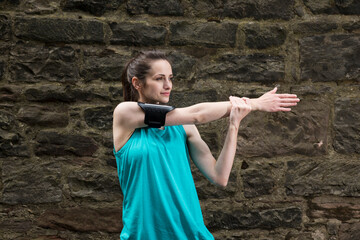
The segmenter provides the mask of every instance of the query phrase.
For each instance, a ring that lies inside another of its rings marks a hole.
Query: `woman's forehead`
[[[159,74],[170,75],[172,74],[172,70],[171,66],[169,62],[165,60],[156,60],[151,63],[151,67],[150,74],[152,75]]]

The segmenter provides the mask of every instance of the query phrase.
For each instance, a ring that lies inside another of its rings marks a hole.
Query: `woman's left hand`
[[[241,120],[247,116],[247,114],[251,112],[251,108],[250,104],[246,98],[241,98],[230,96],[229,99],[232,105],[231,111],[230,114],[230,124],[232,124],[237,128],[238,128],[241,121]]]

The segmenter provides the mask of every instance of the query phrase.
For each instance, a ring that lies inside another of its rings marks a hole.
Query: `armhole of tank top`
[[[125,148],[128,144],[130,140],[134,134],[137,129],[133,129],[135,130],[131,132],[127,138],[127,139],[125,143],[121,148],[120,146],[120,149],[116,151],[115,146],[114,149],[114,153],[117,154],[121,153]]]

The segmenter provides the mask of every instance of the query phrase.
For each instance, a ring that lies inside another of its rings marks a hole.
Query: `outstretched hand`
[[[253,110],[258,110],[268,112],[288,111],[292,111],[290,107],[294,106],[298,105],[296,104],[301,100],[294,94],[276,94],[277,88],[276,86],[274,89],[268,92],[267,92],[258,98],[256,99],[251,99],[251,105]]]
[[[248,113],[250,113],[251,109],[252,109],[250,105],[247,101],[246,99],[235,97],[230,96],[229,99],[232,105],[231,111],[230,114],[230,124],[232,124],[237,128],[238,128],[240,123],[243,118],[245,118]]]

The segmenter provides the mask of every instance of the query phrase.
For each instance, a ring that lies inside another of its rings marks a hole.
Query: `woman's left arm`
[[[191,158],[200,171],[214,184],[225,187],[227,184],[234,160],[236,149],[238,130],[241,120],[251,111],[251,107],[242,99],[229,97],[232,104],[230,115],[229,127],[222,150],[217,160],[213,156],[208,146],[202,139],[195,125],[186,125],[184,126],[188,139],[188,145]]]

